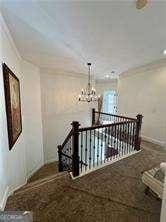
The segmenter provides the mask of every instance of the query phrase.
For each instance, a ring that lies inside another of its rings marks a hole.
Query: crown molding
[[[96,79],[96,83],[99,84],[106,84],[109,83],[107,84],[111,83],[109,84],[116,83],[118,82],[118,78],[114,79]]]
[[[166,67],[166,60],[165,58],[163,59],[157,60],[153,62],[147,64],[134,68],[127,70],[129,71],[122,72],[119,76],[120,79],[126,77],[135,75],[140,73],[145,72],[151,71],[155,69],[160,69],[164,67]]]
[[[19,60],[23,59],[22,58],[18,50],[12,37],[8,27],[0,11],[0,23],[2,30],[3,31],[4,31],[13,49]]]
[[[62,70],[51,69],[45,68],[40,68],[40,74],[43,75],[50,75],[63,76],[74,77],[79,78],[83,78],[83,79],[87,78],[87,74],[74,72]]]

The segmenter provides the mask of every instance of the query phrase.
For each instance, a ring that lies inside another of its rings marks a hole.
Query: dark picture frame
[[[4,89],[5,95],[6,109],[7,121],[8,135],[9,145],[9,149],[10,151],[17,140],[20,135],[22,131],[22,122],[21,107],[20,88],[20,84],[19,80],[15,74],[11,71],[5,63],[2,64],[2,65],[4,81]]]

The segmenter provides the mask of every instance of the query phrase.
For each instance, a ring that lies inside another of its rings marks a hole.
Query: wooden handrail
[[[134,120],[120,122],[107,124],[103,124],[101,125],[102,124],[99,125],[88,127],[79,128],[78,131],[79,132],[81,132],[91,130],[102,128],[107,127],[113,126],[122,125],[125,123],[137,122],[137,119],[132,119]]]
[[[95,111],[95,113],[98,113],[110,116],[113,116],[125,119],[133,120],[137,120],[138,119],[134,118],[123,116],[112,114],[101,112]]]
[[[62,155],[66,156],[68,158],[72,158],[68,155],[63,153],[63,149],[71,137],[73,133],[73,129],[71,129],[69,133],[63,143],[63,144],[58,146],[58,150],[59,162],[58,166],[59,170],[59,172],[63,171]]]
[[[70,159],[72,159],[72,157],[62,152],[62,155]]]
[[[61,146],[61,148],[62,150],[72,135],[73,133],[73,129],[71,129],[71,131],[69,133]]]

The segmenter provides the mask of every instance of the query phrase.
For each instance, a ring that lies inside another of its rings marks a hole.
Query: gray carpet
[[[34,221],[47,222],[60,221],[69,222],[77,222],[82,221],[91,222],[95,221],[110,222],[159,222],[160,217],[161,201],[156,199],[153,195],[146,196],[144,193],[145,186],[141,183],[141,172],[142,172],[158,165],[162,162],[166,160],[166,152],[158,146],[148,143],[142,142],[143,147],[141,152],[108,166],[75,180],[71,180],[67,173],[61,175],[49,177],[49,179],[44,181],[40,179],[45,177],[53,174],[52,165],[49,172],[49,166],[45,166],[47,170],[44,168],[35,174],[36,182],[30,183],[29,182],[27,190],[25,187],[18,191],[8,199],[7,203],[6,210],[29,210],[33,211]],[[44,177],[42,174],[42,170],[44,173]]]

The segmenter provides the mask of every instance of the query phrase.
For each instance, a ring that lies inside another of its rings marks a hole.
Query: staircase
[[[140,135],[142,120],[142,115],[138,114],[137,118],[133,118],[105,113],[96,111],[92,108],[92,126],[88,127],[81,128],[79,122],[72,122],[72,128],[66,138],[62,144],[58,146],[59,164],[59,172],[66,171],[71,172],[72,176],[77,177],[84,174],[126,157],[135,153],[139,151],[140,149],[141,138]]]

